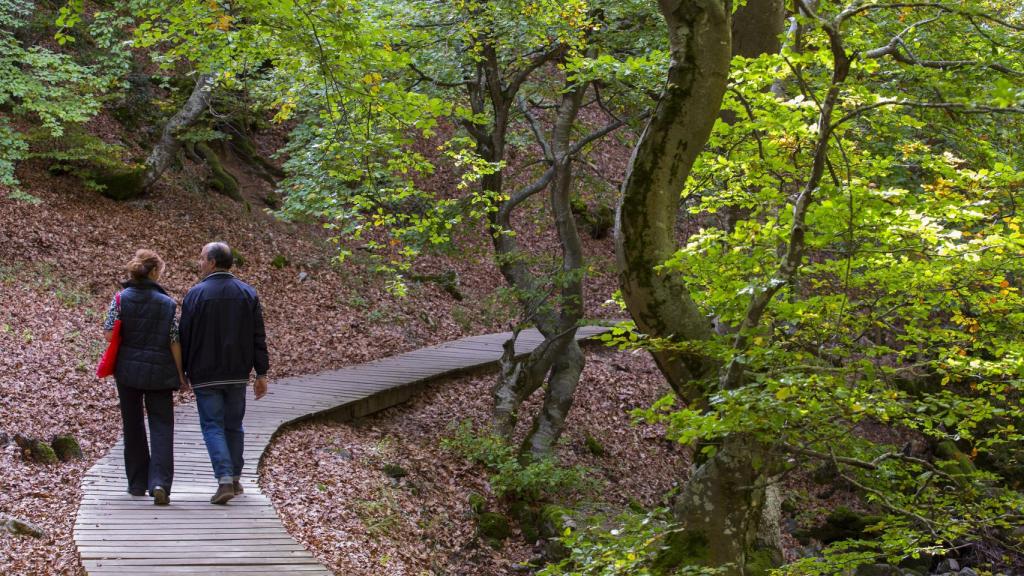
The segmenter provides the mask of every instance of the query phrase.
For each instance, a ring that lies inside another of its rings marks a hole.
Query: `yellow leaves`
[[[280,109],[275,115],[272,120],[277,123],[287,121],[292,115],[296,107],[296,103],[291,100],[285,100],[280,105]]]
[[[954,193],[953,186],[953,182],[939,176],[932,184],[922,184],[922,188],[930,191],[934,193],[936,197],[946,197],[950,196]]]
[[[794,392],[792,387],[782,387],[777,390],[775,394],[776,399],[780,401],[784,401],[788,398],[792,396],[793,392]]]
[[[377,95],[380,91],[383,78],[381,74],[377,72],[365,74],[362,79],[362,83],[368,86],[371,94]]]

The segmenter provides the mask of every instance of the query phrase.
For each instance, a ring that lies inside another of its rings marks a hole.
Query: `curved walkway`
[[[342,369],[273,381],[268,396],[253,402],[250,389],[247,409],[244,482],[245,493],[224,506],[213,506],[208,501],[215,484],[194,407],[186,405],[175,410],[175,477],[171,507],[155,507],[150,498],[127,496],[123,468],[123,448],[120,441],[90,469],[83,480],[83,498],[77,514],[74,536],[85,569],[89,575],[188,574],[239,576],[290,574],[301,576],[332,574],[286,532],[270,500],[259,490],[257,469],[261,456],[277,429],[288,422],[328,412],[344,419],[369,414],[403,402],[425,381],[453,372],[494,363],[501,357],[502,343],[510,336],[509,332],[466,338]],[[523,331],[517,341],[517,354],[528,353],[543,340],[535,330]],[[576,335],[582,339],[604,332],[606,328],[584,327]]]

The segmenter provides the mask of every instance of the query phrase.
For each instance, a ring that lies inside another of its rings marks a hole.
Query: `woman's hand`
[[[179,391],[185,393],[190,392],[191,388],[189,380],[185,376],[180,376],[180,386]]]

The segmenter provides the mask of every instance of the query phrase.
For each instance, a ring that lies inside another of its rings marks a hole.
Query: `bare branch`
[[[513,75],[509,80],[507,85],[504,89],[506,97],[508,98],[517,93],[520,87],[533,72],[545,64],[555,59],[561,55],[566,51],[566,46],[560,43],[553,46],[549,49],[534,56],[529,62],[526,67]]]
[[[517,105],[526,118],[535,137],[542,149],[545,158],[548,163],[554,163],[555,159],[551,145],[545,137],[539,121],[531,112],[525,101],[522,97],[517,97]]]
[[[925,102],[905,100],[887,100],[857,107],[832,124],[830,129],[834,129],[846,122],[874,109],[890,106],[897,106],[914,108],[950,110],[966,114],[1024,114],[1024,107],[999,107],[948,102]]]
[[[1024,31],[1024,25],[1015,24],[993,15],[985,13],[975,13],[958,6],[945,4],[937,2],[902,2],[887,4],[854,4],[842,11],[836,18],[835,24],[839,25],[849,18],[865,12],[877,10],[897,10],[907,8],[931,8],[959,15],[968,18],[977,18],[985,20],[1012,30]]]
[[[512,194],[509,199],[503,204],[499,210],[500,216],[507,217],[516,206],[527,199],[543,190],[551,181],[555,175],[555,171],[554,167],[549,167],[540,177],[530,184]]]
[[[569,149],[568,155],[573,156],[579,153],[584,148],[591,143],[599,139],[616,130],[630,121],[635,120],[641,120],[649,117],[652,111],[648,110],[640,114],[630,118],[624,119],[616,119],[611,123],[595,131],[581,139]]]
[[[446,82],[438,80],[428,75],[421,70],[414,64],[410,62],[409,68],[418,75],[418,80],[426,81],[433,85],[441,87],[450,88],[462,87],[470,84],[470,80],[464,80],[456,82]]]

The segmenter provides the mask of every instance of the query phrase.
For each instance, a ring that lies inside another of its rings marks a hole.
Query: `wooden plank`
[[[162,566],[174,565],[181,566],[237,566],[254,565],[266,566],[287,565],[292,566],[302,564],[318,564],[318,561],[307,552],[305,556],[285,556],[273,558],[225,558],[211,557],[182,559],[178,561],[159,561]],[[120,566],[149,566],[153,564],[153,559],[134,559],[100,560],[95,560],[100,566],[108,562]]]

